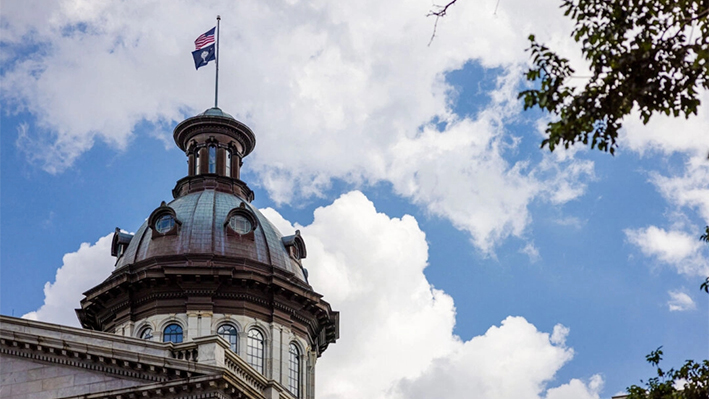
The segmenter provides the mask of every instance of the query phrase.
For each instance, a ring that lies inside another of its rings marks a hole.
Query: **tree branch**
[[[445,16],[447,12],[448,8],[457,2],[457,0],[450,0],[446,5],[442,6],[433,4],[436,9],[437,7],[437,11],[431,10],[429,12],[426,16],[428,17],[432,16],[436,17],[433,30],[428,46],[431,44],[436,35],[437,25],[440,18]]]

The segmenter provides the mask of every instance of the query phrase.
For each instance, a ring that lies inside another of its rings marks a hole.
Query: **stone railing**
[[[199,346],[193,342],[178,344],[174,346],[171,350],[171,354],[172,358],[181,360],[194,361],[198,361],[199,350]]]
[[[259,392],[263,392],[268,384],[268,380],[256,371],[241,358],[230,350],[224,352],[224,366],[228,369],[249,386]]]

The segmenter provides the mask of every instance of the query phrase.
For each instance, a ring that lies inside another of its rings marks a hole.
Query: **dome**
[[[182,323],[186,338],[195,339],[217,333],[218,324],[224,320],[265,323],[262,331],[289,331],[303,340],[317,357],[339,337],[339,314],[309,285],[302,261],[307,255],[305,244],[299,232],[285,237],[251,203],[255,194],[240,177],[243,160],[255,147],[255,136],[249,127],[215,107],[181,122],[174,128],[173,139],[187,157],[187,175],[176,182],[171,203],[161,202],[133,236],[116,228],[110,253],[117,258],[115,270],[106,280],[85,292],[77,315],[83,327],[91,329],[138,337],[143,326],[152,323],[156,331],[162,331],[161,323]]]
[[[212,107],[197,115],[200,116],[213,116],[224,117],[232,119],[236,119],[233,116],[221,110],[220,108],[216,107]]]
[[[290,272],[301,282],[307,282],[299,260],[305,257],[305,247],[298,233],[294,236],[283,237],[276,227],[251,204],[235,195],[214,190],[201,190],[180,197],[156,209],[151,216],[138,230],[116,263],[116,272],[127,266],[158,258],[167,259],[177,255],[183,260],[203,256],[219,261],[237,262],[237,264],[249,264],[255,262]],[[244,215],[246,220],[252,220],[253,226],[239,234],[230,227],[229,222],[235,213]],[[173,230],[162,234],[152,226],[163,215],[171,215],[175,221]]]

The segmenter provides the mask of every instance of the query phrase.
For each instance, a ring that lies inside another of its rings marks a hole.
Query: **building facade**
[[[307,255],[305,243],[298,230],[284,237],[251,203],[255,195],[239,177],[244,159],[256,146],[252,130],[218,108],[213,108],[182,122],[174,130],[175,142],[188,158],[188,175],[176,183],[171,203],[161,202],[134,235],[115,229],[111,251],[116,258],[116,268],[107,279],[87,292],[76,312],[84,330],[6,317],[0,318],[0,398],[108,397],[113,398],[153,397],[190,398],[314,398],[316,360],[339,336],[339,315],[309,284],[303,262]]]

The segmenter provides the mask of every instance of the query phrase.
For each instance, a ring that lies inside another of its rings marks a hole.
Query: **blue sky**
[[[480,397],[607,398],[654,373],[643,357],[662,344],[668,366],[709,357],[709,296],[698,289],[709,270],[706,247],[698,239],[709,219],[709,140],[705,135],[709,120],[705,108],[692,120],[656,118],[646,126],[629,117],[616,157],[582,148],[550,154],[539,149],[544,114],[522,110],[516,97],[526,63],[525,40],[530,31],[566,52],[579,69],[584,67],[568,38],[569,25],[550,0],[530,10],[523,1],[504,0],[493,16],[495,1],[460,2],[440,24],[437,38],[427,47],[433,20],[424,18],[430,4],[425,1],[336,5],[309,1],[259,2],[143,2],[140,6],[76,1],[26,2],[5,6],[0,22],[1,180],[0,313],[72,325],[81,292],[107,276],[112,266],[105,239],[116,226],[134,232],[186,173],[185,157],[171,140],[176,123],[212,106],[213,64],[195,72],[189,55],[194,38],[213,26],[215,13],[223,14],[220,106],[253,128],[257,138],[256,151],[246,159],[243,178],[256,192],[256,203],[283,231],[301,227],[309,250],[307,262],[314,288],[343,313],[341,339],[325,353],[318,366],[318,396],[327,398],[390,397],[432,397],[436,391],[454,399],[474,390]]]

